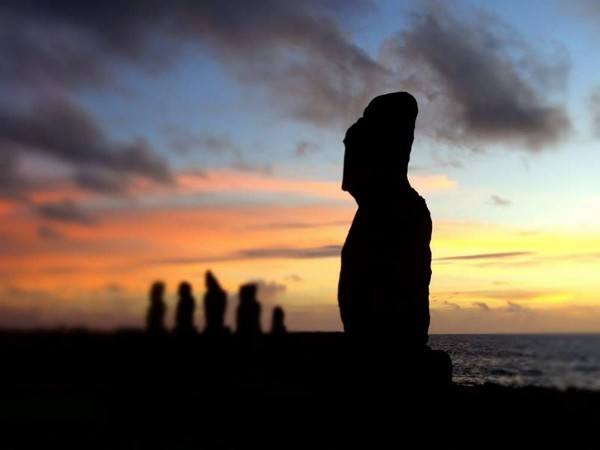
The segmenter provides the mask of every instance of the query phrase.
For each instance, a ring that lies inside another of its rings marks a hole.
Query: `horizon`
[[[51,328],[34,328],[30,329],[24,328],[0,328],[0,334],[18,335],[22,334],[27,335],[50,335],[54,334],[67,335],[115,335],[133,333],[142,335],[146,333],[143,326],[141,325],[137,327],[123,327],[111,329],[99,329],[73,326],[69,327],[56,326]],[[580,332],[517,332],[513,333],[497,332],[482,332],[478,333],[462,332],[434,333],[429,333],[429,337],[442,336],[516,336],[557,337],[600,337],[600,332],[589,332],[584,331]],[[335,334],[344,335],[343,330],[287,330],[286,335],[311,334]],[[168,327],[166,331],[174,336],[174,328]],[[265,331],[265,335],[271,334]],[[225,326],[232,325],[226,323]]]
[[[0,329],[88,328],[98,330],[142,327],[151,283],[159,279],[167,283],[168,324],[172,323],[176,285],[184,279],[192,284],[197,305],[196,324],[202,329],[203,275],[210,268],[228,293],[227,323],[231,324],[240,284],[256,281],[266,329],[274,305],[283,306],[289,331],[341,331],[337,295],[341,248],[357,205],[341,187],[344,134],[374,96],[388,91],[409,91],[420,103],[408,176],[413,186],[426,200],[433,219],[430,334],[600,334],[600,158],[600,79],[600,59],[592,57],[600,40],[600,8],[591,0],[535,2],[460,1],[452,5],[436,1],[311,0],[295,6],[278,0],[253,0],[253,4],[222,6],[219,1],[158,3],[144,9],[141,2],[109,10],[102,2],[37,4],[9,1],[0,6],[3,41],[0,52],[0,188]]]

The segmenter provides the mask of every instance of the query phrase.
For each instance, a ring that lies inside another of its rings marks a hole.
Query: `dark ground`
[[[117,449],[342,448],[482,448],[503,446],[537,448],[542,445],[563,444],[573,448],[597,448],[600,435],[600,392],[566,391],[538,388],[511,388],[489,385],[470,387],[423,381],[415,362],[400,353],[393,357],[387,352],[360,351],[338,333],[295,333],[280,337],[264,336],[253,342],[242,342],[232,337],[213,339],[201,336],[185,340],[169,336],[154,339],[135,332],[105,334],[53,333],[0,333],[1,374],[0,395],[0,449],[41,448]]]

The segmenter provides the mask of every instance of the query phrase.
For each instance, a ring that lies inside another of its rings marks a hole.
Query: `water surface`
[[[462,384],[480,384],[487,381],[501,384],[518,386],[531,385],[565,389],[570,387],[600,390],[600,334],[588,335],[543,335],[431,335],[430,340],[430,347],[447,351],[451,356],[454,365],[453,376],[455,382]]]

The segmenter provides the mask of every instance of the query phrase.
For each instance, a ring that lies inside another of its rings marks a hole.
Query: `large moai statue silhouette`
[[[209,335],[222,335],[227,331],[224,325],[224,318],[227,305],[227,295],[226,291],[222,289],[218,281],[211,271],[207,271],[205,275],[206,292],[204,298],[205,329],[204,332]]]
[[[149,334],[156,335],[160,335],[165,333],[165,325],[166,305],[164,299],[165,285],[162,281],[157,281],[152,284],[149,295],[149,299],[150,301],[146,317],[146,329]]]
[[[175,318],[175,333],[179,335],[186,336],[194,334],[196,331],[194,323],[195,304],[195,300],[192,293],[192,286],[186,281],[180,283],[178,292],[179,296]]]
[[[239,304],[237,309],[236,320],[237,325],[236,330],[238,335],[246,337],[251,337],[259,335],[262,333],[260,321],[261,310],[261,306],[256,298],[257,290],[257,285],[253,283],[248,283],[241,286],[239,290]]]
[[[345,150],[342,189],[350,193],[359,205],[343,248],[338,293],[339,305],[345,332],[351,335],[364,338],[381,338],[380,341],[412,348],[423,348],[428,341],[429,313],[429,285],[431,277],[431,258],[430,243],[432,231],[432,221],[425,201],[410,185],[407,174],[418,108],[415,98],[406,92],[397,92],[379,96],[371,101],[358,121],[348,129],[344,140]]]

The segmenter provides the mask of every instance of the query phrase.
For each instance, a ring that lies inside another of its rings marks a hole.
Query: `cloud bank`
[[[427,101],[427,106],[436,109],[427,123],[434,137],[458,145],[480,146],[486,143],[507,142],[520,145],[523,150],[539,151],[563,138],[572,128],[564,106],[548,102],[548,94],[558,91],[564,85],[569,66],[565,54],[559,53],[546,58],[520,38],[517,32],[490,15],[477,11],[454,13],[438,2],[416,15],[408,28],[386,41],[383,50],[386,60],[393,64],[402,80]]]

